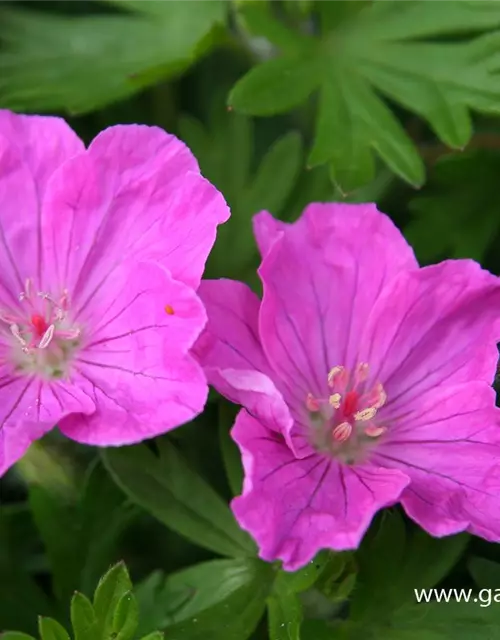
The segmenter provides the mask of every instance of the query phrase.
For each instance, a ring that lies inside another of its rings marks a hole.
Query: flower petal
[[[168,431],[194,418],[204,408],[208,389],[202,370],[189,353],[189,349],[200,333],[206,321],[203,305],[193,290],[182,283],[175,281],[165,269],[153,263],[142,263],[116,271],[84,309],[79,319],[88,338],[73,366],[86,382],[84,387],[95,401],[98,410],[91,416],[70,416],[60,424],[61,431],[71,438],[80,442],[104,446],[135,443]]]
[[[241,527],[249,532],[259,544],[261,558],[267,561],[282,560],[286,570],[293,571],[308,563],[322,547],[341,550],[356,548],[376,512],[381,508],[395,503],[410,480],[405,474],[397,470],[372,467],[348,467],[316,454],[298,461],[279,435],[269,430],[243,410],[238,416],[232,434],[242,453],[245,475],[243,495],[232,501],[232,508]]]
[[[41,203],[49,180],[54,172],[68,159],[84,150],[83,144],[72,130],[61,118],[19,115],[5,110],[0,110],[0,269],[4,285],[13,296],[17,296],[24,288],[24,283],[27,277],[41,280]],[[5,296],[0,293],[2,307]]]
[[[194,347],[193,352],[203,367],[208,380],[221,394],[235,403],[245,406],[250,413],[256,416],[266,424],[268,428],[286,434],[291,427],[291,417],[280,393],[269,376],[270,368],[261,347],[258,332],[258,314],[260,301],[246,284],[224,279],[215,281],[203,281],[198,291],[207,311],[208,323],[202,335]]]
[[[155,260],[168,268],[174,277],[193,287],[198,286],[207,256],[215,240],[216,226],[228,218],[229,211],[220,193],[199,174],[196,162],[185,145],[159,128],[131,125],[110,128],[96,138],[86,153],[68,162],[51,183],[44,210],[44,226],[45,262],[53,267],[52,279],[61,287],[66,287],[83,301],[120,265],[129,259]]]
[[[387,396],[386,411],[398,413],[405,410],[412,402],[420,402],[423,394],[442,384],[481,380],[491,384],[494,378],[498,357],[497,343],[500,338],[500,279],[482,270],[478,264],[468,260],[449,261],[412,272],[402,273],[384,291],[368,319],[359,350],[359,358],[369,363],[374,377],[383,383]]]
[[[359,336],[369,313],[384,285],[402,270],[415,268],[416,264],[412,251],[402,236],[387,217],[377,211],[374,205],[313,204],[308,207],[299,221],[287,227],[281,238],[275,240],[262,262],[260,273],[263,282],[264,296],[260,316],[260,333],[265,353],[281,379],[286,381],[288,387],[298,389],[304,399],[309,391],[317,396],[324,396],[328,371],[335,365],[354,366]]]
[[[83,143],[67,123],[61,118],[49,116],[27,115],[18,114],[5,110],[0,110],[0,135],[7,139],[11,145],[17,147],[20,157],[31,175],[36,187],[38,197],[41,202],[51,176],[64,162],[74,156],[84,152],[85,148]]]
[[[3,311],[16,309],[18,303],[18,296],[24,289],[24,282],[28,275],[35,276],[37,267],[37,255],[36,223],[38,207],[35,186],[16,148],[0,135],[0,302]]]
[[[194,351],[204,367],[214,367],[224,369],[255,370],[266,374],[271,372],[263,351],[258,333],[258,317],[260,301],[256,294],[246,285],[240,282],[227,279],[203,280],[197,292],[205,306],[208,318],[208,322],[202,335],[195,346]]]
[[[495,391],[485,383],[473,381],[454,386],[442,386],[428,392],[409,407],[397,429],[389,428],[387,440],[378,446],[373,457],[374,463],[401,470],[411,478],[411,483],[402,496],[402,504],[409,515],[433,536],[442,536],[465,530],[486,529],[499,540],[500,536],[500,458],[500,409],[495,408]]]
[[[267,211],[262,211],[253,217],[253,230],[257,245],[262,258],[266,256],[275,241],[279,239],[289,226],[289,224],[281,222],[275,218]]]
[[[73,412],[90,413],[96,408],[92,399],[76,385],[66,382],[43,383],[32,378],[16,377],[4,365],[0,381],[0,477],[11,466],[24,455],[31,444],[53,428],[65,416]]]

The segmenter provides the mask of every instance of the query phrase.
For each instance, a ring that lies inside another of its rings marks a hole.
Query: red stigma
[[[48,326],[43,316],[34,313],[31,317],[31,323],[33,327],[37,337],[42,337],[48,329]]]
[[[351,418],[356,411],[358,403],[359,396],[357,391],[353,390],[347,392],[344,399],[342,406],[342,410],[343,414],[346,418]]]

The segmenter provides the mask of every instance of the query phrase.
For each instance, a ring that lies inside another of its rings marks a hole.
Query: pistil
[[[359,363],[353,372],[348,371],[345,367],[338,365],[332,368],[328,374],[327,383],[330,393],[327,397],[319,398],[309,393],[305,400],[306,407],[311,417],[313,445],[345,462],[350,462],[358,457],[387,431],[387,427],[378,423],[378,411],[386,403],[387,397],[382,383],[369,384],[369,367],[367,363]]]

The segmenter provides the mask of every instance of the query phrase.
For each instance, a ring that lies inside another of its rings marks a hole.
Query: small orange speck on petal
[[[169,315],[174,315],[175,312],[173,307],[171,305],[167,304],[165,307],[165,312]]]

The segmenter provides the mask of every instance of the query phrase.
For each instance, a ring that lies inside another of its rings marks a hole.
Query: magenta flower
[[[141,126],[117,126],[100,133],[87,150],[71,129],[59,118],[20,116],[1,110],[0,117],[0,463],[0,475],[24,454],[30,443],[58,424],[61,431],[78,442],[99,445],[117,445],[136,442],[163,433],[191,419],[204,408],[208,388],[202,370],[188,352],[207,320],[203,306],[196,294],[207,256],[215,240],[216,226],[230,215],[221,195],[201,176],[194,157],[180,141],[157,128]]]
[[[196,349],[210,382],[224,395],[245,408],[238,415],[232,434],[242,453],[245,475],[243,494],[231,504],[240,525],[254,536],[264,560],[282,559],[285,568],[292,571],[310,561],[321,547],[342,550],[356,548],[377,510],[400,501],[408,515],[435,537],[466,530],[491,540],[500,540],[500,427],[492,384],[498,357],[496,343],[500,336],[500,281],[470,260],[449,261],[419,269],[412,251],[392,222],[372,205],[312,204],[294,225],[277,222],[266,211],[255,217],[255,232],[263,258],[259,271],[264,291],[262,303],[244,284],[227,280],[203,282],[200,291],[210,321]]]

